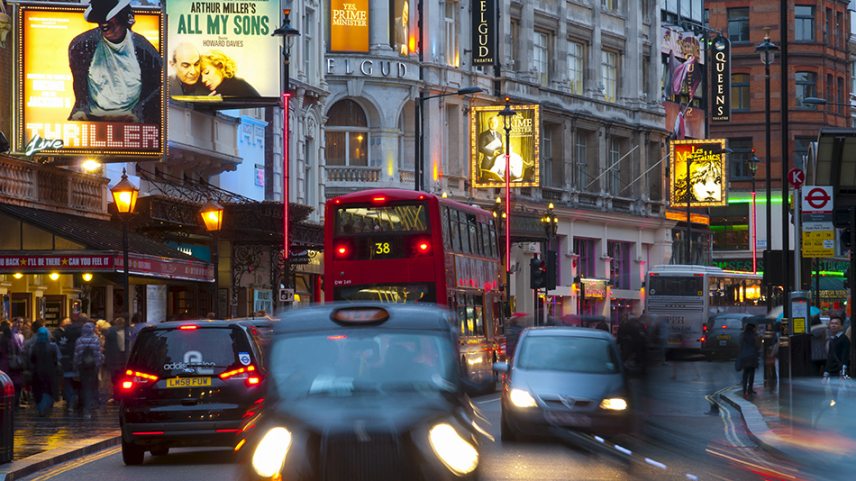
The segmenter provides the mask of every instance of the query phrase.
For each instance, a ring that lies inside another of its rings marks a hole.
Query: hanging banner
[[[474,0],[473,4],[472,19],[472,51],[473,57],[472,61],[473,65],[482,65],[495,64],[497,60],[496,55],[496,31],[497,27],[496,16],[496,0]]]
[[[720,36],[713,41],[712,46],[712,96],[713,102],[712,121],[729,121],[731,110],[730,92],[731,60],[731,48],[730,39]]]
[[[473,188],[490,188],[503,187],[505,183],[506,151],[509,155],[510,187],[538,187],[540,183],[540,105],[512,105],[515,115],[510,118],[509,146],[505,145],[505,127],[503,117],[498,114],[505,108],[500,106],[471,107],[471,162],[472,182]]]
[[[369,0],[330,0],[329,52],[369,52]]]
[[[190,102],[221,103],[224,108],[251,103],[255,105],[278,105],[281,86],[281,63],[277,62],[283,43],[283,37],[271,35],[282,22],[278,2],[259,0],[218,0],[214,1],[182,0],[169,0],[166,4],[168,23],[168,86],[170,98],[177,101]]]
[[[672,140],[670,144],[670,206],[675,207],[680,206],[701,207],[724,206],[727,202],[726,195],[727,177],[726,160],[724,151],[726,146],[725,139],[705,139],[703,140]]]
[[[164,107],[162,46],[163,34],[160,10],[130,8],[128,0],[93,0],[90,6],[19,5],[17,17],[18,86],[19,112],[16,128],[16,152],[29,156],[100,156],[101,162],[124,161],[129,157],[162,157],[164,150]]]

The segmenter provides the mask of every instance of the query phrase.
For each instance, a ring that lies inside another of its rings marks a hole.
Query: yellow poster
[[[105,23],[111,27],[103,31],[95,18],[85,19],[86,7],[54,7],[21,5],[18,16],[19,88],[21,107],[17,128],[19,151],[27,155],[78,155],[82,154],[161,157],[163,150],[163,67],[161,50],[162,36],[160,11],[132,9],[133,22]],[[102,48],[109,39],[116,49]],[[123,55],[130,49],[135,55]]]
[[[835,233],[833,229],[823,230],[803,231],[802,244],[802,256],[806,258],[826,258],[835,256]]]
[[[506,164],[508,164],[509,180],[511,187],[538,187],[540,183],[540,111],[538,105],[516,105],[511,107],[516,114],[505,119],[499,114],[505,106],[472,107],[471,112],[471,171],[473,188],[490,188],[503,187],[505,183]],[[506,147],[506,134],[509,141]]]
[[[334,52],[369,52],[369,0],[330,0],[330,34],[329,51]]]
[[[685,206],[689,203],[690,207],[700,207],[723,206],[727,203],[726,193],[727,189],[727,173],[725,151],[725,139],[704,139],[702,140],[672,140],[670,147],[670,200],[671,206]]]

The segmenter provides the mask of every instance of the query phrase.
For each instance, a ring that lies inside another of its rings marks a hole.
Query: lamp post
[[[502,117],[505,134],[505,169],[504,173],[505,185],[505,197],[506,201],[505,210],[505,247],[506,269],[506,278],[508,287],[510,290],[510,271],[511,267],[510,260],[511,243],[510,238],[511,203],[510,188],[510,135],[512,128],[512,120],[516,113],[511,107],[509,97],[505,97],[505,107],[497,114]]]
[[[291,94],[290,89],[290,51],[296,38],[300,35],[299,31],[290,25],[290,9],[283,9],[283,24],[273,32],[271,36],[282,36],[284,41],[283,52],[284,77],[282,98],[283,120],[283,192],[282,196],[283,202],[283,270],[282,283],[287,287],[289,283],[289,256],[290,252],[289,233],[289,172],[290,168],[289,145],[289,102]]]
[[[770,41],[769,33],[770,28],[766,27],[764,40],[756,48],[765,67],[765,187],[766,201],[765,252],[771,249],[772,230],[771,167],[771,128],[770,65],[774,62],[776,53],[780,48]],[[765,294],[768,313],[772,308],[772,289],[769,283],[765,281]],[[769,272],[769,266],[765,265],[765,272]],[[768,256],[764,256],[765,262],[769,261]]]
[[[552,254],[553,246],[553,240],[556,238],[558,230],[558,217],[554,212],[554,205],[551,201],[548,205],[546,213],[541,219],[544,229],[546,237],[546,246],[544,259],[546,270],[545,281],[545,304],[547,301],[547,295],[550,288],[555,289],[554,281],[555,279],[556,265],[555,267],[556,257]],[[547,309],[545,309],[545,315],[544,320],[546,320]]]
[[[209,201],[205,203],[199,211],[206,229],[212,236],[213,244],[211,254],[211,262],[214,268],[213,296],[212,297],[214,304],[213,312],[216,319],[220,318],[218,295],[219,297],[219,244],[219,233],[222,227],[223,214],[224,208],[219,204],[213,201]]]
[[[760,159],[755,154],[754,147],[752,150],[751,156],[748,160],[748,167],[752,174],[752,214],[751,218],[752,226],[752,258],[753,274],[757,272],[757,231],[756,198],[756,173]]]
[[[686,240],[685,244],[686,260],[686,265],[692,265],[692,235],[691,208],[692,192],[691,173],[692,155],[687,155],[685,159],[686,169],[685,185],[686,207]]]
[[[483,92],[483,89],[478,87],[466,87],[453,92],[426,96],[424,92],[420,89],[415,105],[415,139],[416,147],[415,151],[414,176],[414,190],[419,191],[424,190],[424,146],[422,133],[424,129],[424,120],[423,116],[424,104],[426,100],[437,98],[460,95],[460,96]]]
[[[496,225],[500,232],[504,232],[506,218],[506,214],[503,210],[502,200],[500,196],[497,196],[492,210],[492,214],[495,220]],[[505,297],[504,301],[506,308],[503,312],[503,316],[510,315],[510,268],[506,270],[504,294],[505,292]]]
[[[129,181],[124,167],[120,181],[110,189],[114,202],[114,207],[118,216],[122,222],[123,275],[123,286],[125,294],[126,304],[126,321],[124,325],[124,341],[125,347],[124,351],[126,355],[130,352],[130,345],[131,299],[129,281],[129,251],[128,228],[129,221],[134,212],[135,207],[139,192],[139,189]]]

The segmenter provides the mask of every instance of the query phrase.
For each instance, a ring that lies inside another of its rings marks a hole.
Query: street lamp
[[[769,32],[771,27],[764,27],[765,33],[764,40],[756,48],[765,67],[765,183],[766,205],[766,223],[765,252],[769,251],[771,247],[772,232],[771,167],[771,128],[770,65],[774,62],[776,53],[780,48],[770,41]],[[767,306],[767,313],[772,309],[772,289],[769,283],[765,282]],[[769,272],[769,266],[765,264],[765,272]],[[769,262],[769,256],[764,256],[765,262]]]
[[[492,215],[495,220],[495,225],[498,230],[497,237],[499,237],[499,232],[504,232],[504,227],[506,218],[506,214],[503,209],[502,200],[500,196],[497,196],[492,210]],[[503,316],[510,315],[510,279],[509,270],[506,270],[505,286],[503,290],[505,294],[504,302],[506,307],[503,311]]]
[[[760,159],[755,154],[754,147],[751,152],[751,155],[747,162],[749,170],[752,174],[752,242],[752,258],[753,274],[757,272],[757,240],[756,191],[756,173]]]
[[[506,268],[506,278],[507,284],[510,289],[510,268],[511,270],[510,257],[511,244],[510,237],[510,220],[511,208],[510,185],[510,133],[512,129],[512,120],[516,113],[511,107],[510,102],[510,98],[505,96],[505,107],[497,114],[502,117],[505,134],[505,169],[504,173],[505,179],[505,197],[506,201],[505,210],[505,246]]]
[[[272,32],[271,36],[282,36],[284,43],[283,52],[284,78],[282,98],[283,120],[283,195],[283,273],[282,282],[287,288],[289,281],[289,256],[290,252],[289,231],[289,172],[290,168],[289,147],[289,100],[291,95],[290,88],[290,51],[296,38],[300,35],[299,31],[290,25],[290,9],[283,9],[283,24]]]
[[[211,262],[214,268],[214,273],[213,294],[212,298],[214,305],[213,313],[216,319],[220,319],[219,304],[219,254],[219,233],[222,227],[223,214],[224,208],[219,204],[213,201],[209,201],[204,204],[200,210],[200,214],[207,231],[212,234],[213,244],[211,254]]]
[[[114,207],[118,216],[122,222],[123,275],[123,286],[125,294],[126,304],[126,321],[124,325],[124,334],[125,354],[129,354],[130,346],[131,296],[130,297],[129,274],[129,251],[128,228],[129,221],[134,212],[135,207],[139,192],[138,188],[130,182],[126,174],[126,170],[123,167],[122,176],[120,182],[110,189],[114,202]]]
[[[424,155],[423,138],[422,133],[424,129],[424,120],[423,116],[424,102],[431,99],[445,97],[460,95],[461,96],[479,93],[485,91],[481,88],[472,86],[459,89],[458,91],[427,96],[420,89],[415,105],[415,135],[416,149],[414,175],[414,190],[419,191],[424,190]]]
[[[546,267],[545,286],[545,303],[549,289],[555,289],[554,283],[556,268],[556,258],[553,253],[553,239],[556,238],[558,230],[558,217],[554,212],[554,205],[551,201],[548,205],[545,215],[540,219],[545,232],[546,238],[546,245],[545,254],[543,257]],[[546,319],[546,310],[544,320]]]

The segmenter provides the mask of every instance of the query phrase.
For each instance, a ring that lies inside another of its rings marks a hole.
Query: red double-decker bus
[[[488,211],[423,192],[395,189],[376,189],[361,191],[334,198],[326,202],[324,263],[326,299],[337,301],[369,300],[402,303],[434,303],[445,306],[455,314],[461,336],[461,363],[471,380],[489,386],[494,377],[491,363],[504,358],[504,339],[501,335],[500,251],[493,216]]]

